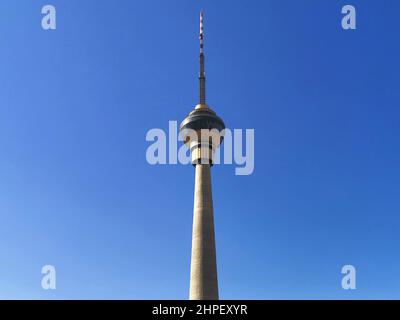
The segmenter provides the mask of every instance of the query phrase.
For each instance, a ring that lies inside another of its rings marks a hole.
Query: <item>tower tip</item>
[[[202,54],[203,50],[204,33],[203,30],[203,11],[200,11],[200,28],[199,33],[200,47],[200,51]]]

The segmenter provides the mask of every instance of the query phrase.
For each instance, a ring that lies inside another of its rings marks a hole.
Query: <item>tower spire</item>
[[[201,11],[200,14],[200,30],[199,34],[200,46],[200,62],[199,83],[199,101],[200,105],[205,105],[205,81],[204,58],[204,43],[203,22],[203,11]]]

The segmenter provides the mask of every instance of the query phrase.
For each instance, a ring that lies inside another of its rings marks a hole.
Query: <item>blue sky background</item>
[[[255,170],[252,176],[234,176],[234,165],[220,165],[212,168],[220,296],[225,299],[310,299],[400,298],[400,160],[399,21],[400,3],[396,1],[241,1],[186,1],[2,0],[0,8],[0,298],[70,299],[104,298],[119,299],[184,299],[188,297],[190,261],[194,171],[191,166],[174,165],[152,166],[146,163],[146,132],[153,127],[167,129],[169,120],[182,120],[197,102],[198,40],[198,11],[205,10],[207,100],[230,128],[255,128]],[[357,8],[357,31],[344,31],[341,27],[341,7],[349,2]],[[51,3],[57,8],[57,31],[44,31],[41,27],[41,6]],[[341,290],[341,266],[351,264],[357,268],[357,290]],[[46,291],[41,288],[41,267],[47,264],[55,265],[57,272],[57,289]]]

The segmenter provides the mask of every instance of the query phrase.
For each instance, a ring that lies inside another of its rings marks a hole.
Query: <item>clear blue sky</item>
[[[188,298],[194,175],[192,166],[175,165],[151,166],[145,161],[146,133],[151,128],[167,129],[169,120],[182,120],[197,102],[198,40],[198,11],[205,10],[207,100],[230,128],[255,128],[255,170],[252,176],[235,176],[233,165],[220,165],[212,168],[220,296],[226,299],[307,299],[400,298],[400,161],[399,20],[400,4],[396,1],[281,1],[187,1],[1,0],[0,9],[0,298],[65,298],[184,299]],[[57,31],[44,31],[41,27],[41,6],[52,3],[57,8]],[[341,27],[341,6],[351,3],[357,8],[357,31],[344,31]],[[341,266],[351,264],[357,268],[357,291],[341,290]],[[47,264],[55,265],[57,272],[57,289],[46,291],[41,288],[41,267]]]

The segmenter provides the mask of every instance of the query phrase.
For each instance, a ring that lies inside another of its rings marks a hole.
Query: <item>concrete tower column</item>
[[[190,278],[190,300],[218,300],[218,286],[217,275],[216,254],[212,194],[210,164],[197,164],[195,168],[195,182],[194,205],[193,230],[192,241],[191,269]]]

